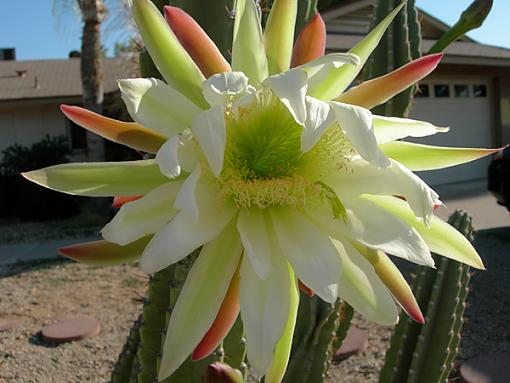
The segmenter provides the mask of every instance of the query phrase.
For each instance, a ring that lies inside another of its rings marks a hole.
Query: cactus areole
[[[79,261],[95,263],[121,262],[123,253],[131,261],[138,250],[140,267],[150,274],[165,268],[203,246],[189,274],[170,318],[159,369],[160,381],[171,375],[189,355],[199,360],[217,347],[240,312],[247,342],[247,355],[252,371],[267,382],[280,382],[287,366],[298,306],[298,281],[322,299],[333,304],[339,296],[369,320],[390,326],[398,321],[397,303],[418,323],[424,319],[408,285],[386,254],[433,267],[431,251],[482,269],[483,265],[477,253],[462,235],[432,214],[441,203],[436,193],[411,171],[436,169],[467,162],[495,151],[486,149],[441,148],[407,143],[399,139],[425,136],[449,130],[422,121],[376,116],[366,109],[382,103],[431,72],[441,59],[441,54],[428,57],[399,69],[397,73],[348,89],[404,2],[347,53],[324,54],[325,26],[318,14],[295,40],[293,35],[297,0],[275,0],[263,32],[255,0],[240,0],[236,2],[231,64],[227,62],[199,25],[180,9],[166,6],[165,16],[148,0],[131,0],[131,10],[146,47],[165,81],[149,78],[118,80],[122,97],[135,123],[126,123],[108,119],[79,108],[65,106],[61,108],[69,119],[111,140],[154,154],[156,158],[137,161],[63,164],[23,174],[27,179],[49,188],[71,194],[94,196],[123,196],[119,213],[102,230],[103,241],[62,248],[61,252]],[[102,248],[106,258],[97,257]]]

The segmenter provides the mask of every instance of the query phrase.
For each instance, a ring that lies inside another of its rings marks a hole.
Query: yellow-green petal
[[[361,41],[348,52],[359,56],[360,62],[357,66],[349,65],[345,65],[339,68],[330,71],[328,75],[319,83],[314,84],[314,86],[309,88],[309,95],[320,99],[329,100],[339,96],[350,84],[360,72],[363,66],[372,52],[376,48],[384,33],[397,14],[407,2],[405,0],[398,6],[380,23]]]
[[[82,243],[60,248],[58,250],[60,254],[83,264],[99,266],[107,266],[130,263],[138,260],[142,254],[143,250],[150,240],[151,236],[146,236],[136,241],[124,246],[122,246],[102,240]]]
[[[479,269],[484,269],[483,263],[475,249],[467,239],[455,229],[447,223],[435,216],[433,216],[428,227],[415,216],[407,203],[399,198],[388,196],[363,195],[362,198],[372,201],[403,220],[416,229],[428,246],[431,251],[438,254],[466,264]]]
[[[206,108],[207,104],[202,95],[202,83],[205,79],[200,70],[178,40],[156,6],[149,0],[132,0],[132,13],[146,47],[155,64],[167,82],[183,94],[200,107]]]
[[[61,192],[74,195],[93,196],[139,195],[145,194],[163,183],[168,182],[168,178],[162,175],[157,164],[152,160],[142,160],[138,161],[105,162],[93,163],[77,163],[61,164],[21,174],[27,179],[44,187]]]
[[[265,383],[280,383],[284,376],[289,361],[294,331],[296,323],[298,307],[299,307],[299,291],[293,271],[289,264],[287,264],[289,276],[290,276],[290,296],[289,317],[283,333],[275,348],[273,359],[265,377]]]
[[[232,55],[232,70],[244,72],[248,77],[251,84],[256,85],[263,81],[268,75],[268,68],[264,45],[262,38],[262,32],[258,10],[254,0],[236,0],[236,16],[234,25]]]
[[[289,70],[294,40],[294,34],[297,12],[297,0],[277,0],[273,2],[264,32],[264,41],[269,70],[270,75]]]
[[[380,145],[381,150],[389,157],[396,160],[412,171],[420,171],[440,169],[466,163],[497,152],[502,148],[493,149],[473,148],[445,147],[433,146],[412,143],[399,141],[394,142],[390,142]]]

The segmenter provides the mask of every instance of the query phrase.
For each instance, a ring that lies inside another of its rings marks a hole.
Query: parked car
[[[498,204],[505,206],[510,212],[510,145],[497,153],[491,162],[488,169],[488,189],[495,197]]]

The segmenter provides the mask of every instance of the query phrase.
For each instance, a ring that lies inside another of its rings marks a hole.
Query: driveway
[[[487,191],[486,180],[481,180],[470,182],[438,186],[434,188],[446,206],[441,208],[436,211],[436,215],[446,220],[456,209],[462,209],[467,211],[473,216],[473,224],[476,230],[480,230],[492,228],[505,227],[510,226],[510,215],[506,208],[497,204],[495,198]]]

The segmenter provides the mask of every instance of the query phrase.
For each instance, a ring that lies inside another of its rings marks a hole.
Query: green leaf
[[[44,187],[72,195],[95,196],[138,195],[145,194],[163,183],[168,182],[168,178],[162,175],[157,164],[152,160],[141,160],[139,161],[107,162],[93,163],[71,163],[52,166],[38,170],[22,173],[25,178]]]

